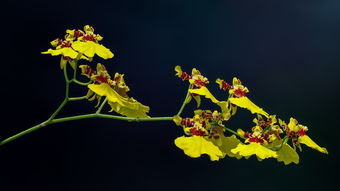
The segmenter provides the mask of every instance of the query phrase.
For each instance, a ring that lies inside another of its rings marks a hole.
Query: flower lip
[[[85,37],[81,38],[85,41],[90,41],[97,42],[96,38],[92,35],[88,34],[90,35],[83,36]]]
[[[239,88],[234,91],[234,95],[237,97],[245,97],[247,93],[247,92],[243,90],[240,88]]]
[[[186,127],[193,127],[195,123],[196,122],[192,121],[188,118],[183,118],[180,123],[182,125]]]
[[[202,130],[198,128],[192,127],[194,128],[190,128],[190,134],[193,135],[200,136],[204,136],[205,134],[206,133]]]

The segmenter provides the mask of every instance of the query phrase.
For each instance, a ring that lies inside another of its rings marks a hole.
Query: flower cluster
[[[97,98],[99,106],[102,96],[106,98],[103,103],[107,102],[110,106],[112,111],[114,111],[124,116],[131,117],[149,117],[147,114],[151,108],[142,104],[131,97],[129,97],[127,93],[130,89],[125,83],[123,74],[117,73],[111,78],[104,65],[98,63],[95,70],[88,65],[78,65],[81,70],[81,74],[90,79],[90,84],[87,85],[88,91],[86,97],[91,101]],[[93,57],[96,55],[104,59],[108,59],[114,56],[110,50],[103,45],[99,43],[103,38],[101,35],[94,33],[94,28],[88,25],[85,25],[83,30],[77,29],[67,30],[64,39],[56,39],[51,42],[51,45],[56,49],[49,49],[41,54],[50,54],[53,56],[61,55],[61,60],[60,65],[61,69],[65,68],[68,61],[76,73],[78,62],[78,60],[83,59],[83,60],[92,61]],[[71,79],[76,82],[76,79]]]
[[[53,47],[42,53],[61,57],[60,68],[64,70],[66,85],[66,97],[61,105],[48,121],[43,123],[45,127],[68,101],[86,99],[90,101],[97,100],[99,108],[95,113],[68,118],[68,120],[92,117],[101,117],[119,119],[130,121],[144,121],[173,120],[176,125],[183,127],[183,136],[176,138],[174,142],[177,147],[183,150],[185,154],[193,158],[197,158],[204,154],[208,155],[213,162],[226,157],[234,157],[238,159],[256,156],[259,161],[269,158],[273,158],[285,164],[299,163],[299,156],[296,150],[302,151],[302,144],[328,155],[327,149],[319,146],[307,135],[308,128],[298,123],[297,119],[291,118],[288,124],[283,120],[274,115],[269,114],[254,103],[247,96],[250,90],[235,76],[230,84],[219,78],[215,81],[221,90],[227,92],[227,99],[218,100],[208,89],[209,79],[194,67],[190,73],[184,72],[179,65],[174,68],[177,76],[184,81],[188,81],[189,85],[186,98],[178,114],[172,117],[156,117],[152,118],[148,117],[149,108],[128,95],[130,88],[125,84],[124,74],[115,73],[112,77],[103,64],[98,62],[95,69],[89,65],[83,63],[79,65],[77,61],[91,62],[96,55],[104,59],[108,59],[114,56],[112,52],[99,42],[104,38],[100,34],[95,34],[93,27],[87,25],[82,29],[67,30],[63,39],[55,39],[50,43]],[[253,121],[255,125],[246,130],[239,128],[234,130],[225,126],[229,119],[237,113],[238,108],[246,109],[256,116]],[[218,110],[210,110],[196,109],[192,117],[182,117],[181,114],[186,104],[190,103],[193,98],[196,102],[197,108],[201,107],[201,99],[207,99],[217,106]],[[87,87],[87,96],[68,98],[70,82]],[[106,102],[111,108],[110,112],[114,111],[122,116],[109,115],[100,113]],[[82,75],[88,78],[89,82],[85,83],[77,80],[77,72],[80,68]],[[73,68],[73,78],[68,78],[67,63]],[[0,146],[14,139],[10,138],[1,142]],[[16,136],[21,136],[26,133],[20,133]],[[43,126],[35,126],[39,128]]]
[[[178,115],[173,117],[173,121],[179,126],[183,127],[185,135],[175,139],[175,145],[184,151],[186,155],[195,158],[199,157],[203,154],[207,154],[213,162],[226,156],[238,158],[248,158],[253,155],[260,161],[269,158],[274,158],[285,164],[295,163],[299,163],[299,156],[296,150],[296,146],[301,150],[300,143],[326,154],[328,153],[326,149],[319,146],[310,138],[306,135],[307,127],[299,124],[296,119],[291,118],[288,126],[283,120],[278,119],[276,115],[270,115],[251,101],[247,96],[248,90],[238,78],[234,77],[231,85],[219,78],[215,81],[221,89],[228,92],[228,99],[220,101],[213,96],[206,86],[209,82],[195,67],[192,71],[192,75],[182,71],[181,66],[175,66],[176,75],[183,80],[188,80],[190,84],[189,89],[190,97],[194,97],[200,104],[200,96],[207,98],[220,107],[221,111],[197,110],[194,113],[194,117],[190,118],[183,118]],[[253,114],[257,115],[253,121],[255,124],[250,131],[245,131],[241,129],[233,130],[226,127],[224,123],[228,121],[231,116],[235,115],[238,107],[247,109]],[[226,136],[227,131],[233,134],[230,136]],[[288,141],[291,140],[291,147]]]
[[[50,54],[53,56],[61,55],[60,66],[62,70],[68,61],[72,67],[76,70],[76,61],[79,59],[92,60],[95,54],[104,59],[108,59],[114,56],[112,52],[108,48],[98,43],[104,38],[98,34],[94,34],[94,28],[88,25],[86,25],[83,30],[75,29],[71,30],[67,30],[63,40],[58,38],[50,42],[55,49],[49,49],[41,54]]]
[[[111,107],[111,111],[114,111],[122,115],[130,117],[148,117],[147,113],[149,112],[150,108],[144,105],[137,101],[133,98],[128,96],[127,93],[130,89],[125,83],[123,74],[115,73],[114,77],[112,80],[106,69],[102,64],[98,63],[95,71],[88,65],[80,65],[81,70],[83,75],[87,76],[93,83],[88,85],[89,91],[88,89],[87,97],[91,100],[97,99],[99,104],[101,99],[104,95],[107,99],[108,103]]]

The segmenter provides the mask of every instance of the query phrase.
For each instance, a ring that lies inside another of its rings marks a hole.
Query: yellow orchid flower
[[[190,95],[186,101],[186,103],[189,103],[193,97],[195,99],[197,103],[197,107],[199,107],[201,103],[201,99],[200,96],[203,96],[211,100],[212,102],[217,103],[219,102],[211,93],[206,86],[209,82],[207,78],[202,75],[201,75],[200,71],[195,68],[192,69],[192,76],[187,73],[182,71],[181,67],[179,66],[175,66],[176,75],[184,81],[184,80],[188,80],[192,87],[189,91]]]
[[[210,160],[215,161],[225,157],[227,155],[230,157],[242,158],[242,156],[231,152],[240,142],[234,135],[229,137],[224,137],[224,132],[225,130],[221,127],[222,123],[223,117],[221,113],[217,111],[212,112],[209,110],[195,110],[194,113],[195,114],[193,118],[182,118],[179,116],[174,116],[173,121],[179,126],[183,126],[184,132],[187,136],[182,136],[175,139],[175,145],[184,151],[185,154],[193,158],[199,157],[203,154],[206,154],[210,156]]]
[[[259,107],[246,97],[246,95],[249,91],[247,87],[243,86],[241,82],[238,78],[234,77],[233,80],[233,84],[232,86],[220,78],[216,79],[216,83],[219,84],[220,89],[223,89],[224,91],[229,90],[229,97],[228,102],[239,107],[247,109],[252,113],[254,114],[255,113],[263,115],[267,117],[268,117],[268,113],[263,110],[263,109]]]
[[[293,162],[298,164],[299,160],[299,157],[295,150],[290,147],[286,142],[287,138],[281,139],[279,131],[275,128],[272,128],[277,126],[275,124],[277,120],[275,115],[271,115],[266,122],[259,114],[257,119],[256,117],[253,121],[257,125],[252,128],[252,132],[245,132],[241,129],[238,129],[237,132],[240,136],[246,139],[245,143],[239,143],[236,148],[231,150],[232,153],[240,155],[246,158],[248,158],[254,154],[258,159],[260,161],[267,158],[274,158],[281,162],[287,165]]]
[[[97,34],[94,34],[94,30],[92,26],[86,25],[84,28],[85,34],[81,35],[83,36],[78,37],[77,41],[76,41],[72,43],[72,48],[80,53],[84,54],[85,55],[90,58],[94,57],[95,54],[104,59],[108,59],[114,57],[113,53],[109,49],[102,45],[98,43],[100,41],[104,38]]]
[[[56,56],[61,55],[60,66],[62,70],[68,62],[74,70],[75,68],[76,70],[76,60],[82,59],[89,60],[91,60],[74,49],[73,50],[72,46],[74,42],[79,36],[83,36],[85,34],[80,30],[66,30],[66,34],[64,38],[65,39],[56,39],[50,42],[50,44],[56,49],[49,49],[41,54],[49,54],[53,56]]]
[[[288,137],[290,137],[292,140],[294,148],[296,146],[301,149],[300,143],[301,144],[303,144],[320,152],[326,154],[328,154],[327,148],[321,147],[312,140],[306,133],[308,130],[308,128],[307,127],[300,124],[299,125],[297,119],[291,118],[290,117],[290,121],[288,125],[286,125],[286,123],[281,120],[279,120],[280,124],[284,127]]]
[[[82,74],[93,80],[93,84],[88,84],[89,91],[93,93],[88,95],[89,99],[93,98],[94,95],[98,99],[104,96],[108,99],[108,103],[111,107],[111,111],[114,111],[122,115],[130,117],[150,117],[146,114],[149,112],[150,108],[142,104],[131,97],[128,97],[127,93],[129,90],[125,83],[123,74],[116,73],[114,79],[112,80],[106,69],[104,65],[97,63],[97,71],[93,70],[90,66],[84,65],[78,66],[82,69]]]
[[[61,55],[62,57],[60,64],[61,69],[69,62],[74,69],[75,67],[75,60],[81,59],[92,60],[95,54],[105,59],[112,58],[114,54],[108,49],[102,45],[97,42],[104,38],[99,35],[94,33],[94,29],[87,24],[84,28],[85,33],[81,30],[66,30],[66,34],[64,39],[56,39],[51,41],[51,45],[56,49],[49,49],[41,54],[50,54],[53,56]]]

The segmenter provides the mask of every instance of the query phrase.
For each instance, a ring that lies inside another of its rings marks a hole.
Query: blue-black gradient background
[[[82,28],[86,24],[94,26],[95,30],[104,37],[102,43],[116,54],[112,60],[95,59],[91,64],[104,63],[111,73],[118,72],[126,74],[126,82],[131,89],[130,96],[151,107],[150,116],[172,116],[177,112],[185,95],[187,84],[174,76],[173,67],[178,64],[188,71],[195,66],[211,80],[210,88],[219,100],[227,97],[214,82],[218,76],[230,81],[235,76],[239,77],[250,90],[249,97],[268,112],[287,120],[292,115],[309,128],[309,134],[315,141],[329,150],[328,156],[305,147],[300,156],[300,164],[286,166],[271,159],[259,162],[253,157],[248,160],[229,158],[216,162],[210,162],[207,156],[196,159],[188,158],[172,141],[183,134],[181,128],[176,127],[172,122],[156,122],[134,123],[103,119],[91,119],[52,125],[17,140],[0,148],[0,190],[88,191],[125,190],[302,190],[326,190],[337,189],[339,146],[339,106],[340,22],[340,1],[334,0],[288,0],[280,1],[266,0],[205,1],[201,0],[135,1],[130,0],[116,1],[77,1],[6,1],[2,3],[1,52],[1,115],[0,138],[5,138],[46,120],[62,101],[64,94],[63,74],[59,68],[59,58],[39,53],[50,48],[50,40],[62,37],[66,29]],[[59,116],[66,116],[93,112],[95,103],[79,101],[67,105]],[[234,129],[252,127],[252,114],[242,109],[227,125]],[[83,96],[87,89],[74,88],[70,94],[74,96]],[[186,107],[184,115],[190,116],[195,106],[192,102]],[[203,108],[215,108],[207,100],[203,100]]]

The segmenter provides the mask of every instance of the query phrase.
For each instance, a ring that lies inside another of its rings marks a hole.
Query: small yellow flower
[[[229,137],[224,137],[224,131],[222,123],[223,118],[222,114],[217,111],[212,112],[209,110],[195,110],[194,113],[195,114],[193,118],[182,118],[178,116],[174,116],[173,121],[179,126],[183,126],[184,132],[187,136],[178,137],[175,141],[175,145],[184,151],[185,154],[193,158],[199,157],[203,154],[209,155],[212,161],[216,161],[223,158],[227,155],[231,157],[241,158],[242,156],[231,152],[240,142],[234,135]]]
[[[80,53],[84,54],[85,55],[90,58],[94,57],[95,54],[104,59],[108,59],[113,57],[114,56],[112,52],[109,49],[102,45],[98,43],[100,41],[104,38],[97,34],[94,34],[94,30],[92,26],[86,25],[84,28],[85,34],[84,34],[76,39],[78,40],[73,43],[72,44],[72,48]]]
[[[218,78],[216,81],[217,85],[218,83],[221,90],[222,88],[224,91],[229,90],[229,97],[228,102],[235,106],[236,106],[247,109],[253,113],[255,113],[263,115],[267,117],[268,117],[268,113],[263,110],[263,109],[259,107],[246,97],[246,95],[249,91],[247,87],[243,86],[241,82],[238,78],[234,77],[233,80],[233,84],[232,86],[227,83],[223,80]],[[227,106],[227,104],[222,103],[218,105],[223,105]]]
[[[237,130],[238,135],[246,139],[245,142],[247,144],[239,143],[235,149],[231,150],[232,153],[241,155],[246,158],[248,158],[254,154],[258,159],[260,161],[267,158],[276,158],[279,162],[283,162],[287,165],[293,162],[297,164],[299,161],[299,157],[297,153],[286,143],[285,139],[281,139],[277,129],[272,127],[276,126],[276,116],[272,115],[265,121],[262,116],[258,115],[259,116],[252,121],[257,125],[253,127],[251,132],[245,132],[241,129]]]
[[[193,97],[195,99],[197,103],[197,107],[199,107],[201,103],[201,99],[200,96],[204,96],[212,101],[212,102],[216,103],[220,102],[210,93],[206,86],[209,82],[207,78],[202,75],[201,75],[200,71],[195,68],[192,69],[192,76],[187,73],[182,71],[181,66],[177,66],[175,67],[176,75],[184,81],[184,80],[188,80],[192,87],[189,91],[190,95],[186,101],[186,103],[189,103]]]
[[[306,135],[306,133],[308,130],[308,128],[307,127],[300,124],[299,125],[297,119],[291,118],[290,117],[290,121],[288,125],[283,121],[281,120],[279,120],[280,124],[285,127],[284,128],[288,137],[292,139],[293,144],[294,148],[296,145],[301,151],[301,147],[300,144],[304,144],[309,147],[314,149],[322,153],[328,154],[328,153],[327,149],[316,144],[310,137]]]
[[[64,39],[56,39],[51,41],[51,45],[56,49],[49,49],[41,54],[50,54],[53,56],[61,55],[62,57],[60,63],[60,67],[63,68],[68,61],[75,70],[76,60],[81,59],[92,60],[95,54],[105,59],[112,58],[114,54],[108,49],[102,45],[97,42],[104,38],[97,34],[94,34],[94,29],[87,24],[84,28],[85,33],[81,30],[66,30],[66,34]]]
[[[58,39],[51,41],[51,45],[57,48],[55,49],[49,49],[41,54],[50,54],[53,56],[57,56],[61,55],[60,66],[60,67],[62,70],[65,66],[67,62],[75,69],[75,59],[78,59],[79,55],[79,53],[74,50],[71,46],[73,42],[73,38],[66,34],[65,39],[66,40],[62,40]],[[80,59],[87,59],[87,58],[80,55]]]
[[[114,111],[122,115],[130,117],[150,117],[146,114],[149,112],[150,108],[144,105],[137,101],[133,98],[128,96],[127,93],[129,90],[128,86],[126,86],[123,76],[123,74],[116,73],[114,79],[111,79],[111,77],[108,73],[104,65],[97,63],[97,71],[93,70],[90,66],[84,65],[78,66],[82,69],[82,74],[88,77],[93,80],[93,84],[88,84],[89,92],[88,96],[90,100],[93,96],[98,99],[104,96],[108,99],[108,103],[111,107],[111,111]]]

